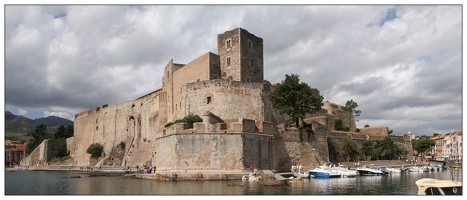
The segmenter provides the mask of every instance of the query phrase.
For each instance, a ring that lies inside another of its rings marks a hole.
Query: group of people
[[[303,168],[303,166],[299,164],[293,164],[291,168],[291,171],[294,172],[301,172]]]
[[[257,172],[257,168],[256,164],[250,164],[250,170],[253,172]]]
[[[144,165],[141,167],[140,168],[137,164],[136,169],[137,167],[137,171],[143,171],[145,173],[156,173],[156,166],[150,166]]]

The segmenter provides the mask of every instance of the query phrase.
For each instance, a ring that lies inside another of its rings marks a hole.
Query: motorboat
[[[429,178],[423,178],[418,180],[414,183],[417,185],[418,189],[418,195],[462,195],[462,182],[460,182],[456,180],[444,180]]]
[[[338,170],[332,170],[332,162],[327,162],[323,165],[318,167],[312,170],[309,170],[309,173],[311,177],[318,178],[339,178],[343,176],[336,171]]]
[[[420,167],[413,166],[408,169],[410,173],[411,172],[427,172],[429,171],[428,167],[424,166]]]
[[[399,174],[404,172],[402,170],[404,169],[401,168],[389,167],[391,168],[386,168],[386,172],[389,174]]]
[[[363,168],[357,168],[356,171],[358,171],[359,175],[381,175],[385,174],[381,171],[373,168],[365,167]]]
[[[357,171],[355,170],[350,170],[346,168],[340,167],[332,167],[331,170],[333,170],[337,171],[337,173],[342,175],[342,177],[355,177],[359,175]]]
[[[325,169],[319,167],[312,170],[309,170],[310,176],[314,178],[339,178],[343,176],[336,171],[337,170]]]

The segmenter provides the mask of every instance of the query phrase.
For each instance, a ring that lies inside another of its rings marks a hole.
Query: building
[[[462,130],[456,130],[450,135],[451,137],[447,139],[451,140],[446,142],[450,144],[450,151],[448,157],[449,160],[462,160]]]
[[[16,140],[18,141],[5,140],[5,166],[12,166],[20,163],[21,160],[27,156],[26,150],[28,142],[25,140]]]
[[[435,146],[431,154],[435,160],[442,161],[446,160],[445,159],[445,152],[446,144],[445,139],[444,141],[445,136],[440,135],[430,138],[435,141]]]
[[[275,86],[264,79],[263,46],[263,39],[240,27],[217,35],[217,54],[208,52],[186,64],[176,63],[171,59],[165,67],[162,82],[162,87],[138,98],[114,105],[107,104],[76,114],[74,122],[74,136],[67,139],[67,149],[75,166],[157,166],[157,170],[248,170],[251,164],[255,164],[260,169],[289,170],[293,163],[300,163],[306,168],[317,167],[329,159],[327,144],[328,130],[333,129],[334,120],[339,118],[352,130],[356,129],[351,110],[336,104],[326,103],[322,112],[324,116],[309,116],[312,120],[305,119],[306,123],[311,124],[313,134],[299,134],[298,130],[285,126],[286,120],[272,105],[271,96]],[[23,165],[33,165],[47,162],[45,152],[48,147],[45,143],[40,148],[45,149],[33,156]],[[93,159],[85,150],[93,143],[102,144],[104,153],[99,159]],[[191,115],[199,115],[204,122],[194,123],[192,127],[188,124],[178,123],[169,126],[168,124]],[[387,136],[387,126],[376,129]],[[125,144],[124,150],[118,146]]]

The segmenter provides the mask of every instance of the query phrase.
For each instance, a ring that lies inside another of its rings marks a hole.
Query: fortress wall
[[[125,161],[130,162],[134,159],[139,157],[133,155],[138,154],[147,154],[147,152],[153,152],[149,146],[151,146],[148,141],[155,141],[156,135],[155,133],[158,120],[154,118],[157,111],[157,105],[158,93],[154,92],[137,99],[110,106],[103,106],[87,111],[75,115],[74,135],[73,140],[74,145],[69,149],[70,153],[77,165],[85,166],[90,164],[90,155],[86,153],[87,148],[94,143],[99,143],[103,145],[105,155],[109,155],[112,148],[117,146],[121,142],[125,142]],[[144,161],[137,160],[139,163]],[[146,142],[143,141],[146,137]]]
[[[263,96],[262,98],[264,106],[263,106],[264,120],[270,122],[274,124],[281,124],[285,123],[283,116],[282,116],[278,110],[273,108],[272,100],[271,99],[271,95],[274,90],[274,89],[268,81],[264,81],[263,84]]]
[[[242,133],[243,143],[243,152],[242,150],[243,156],[236,160],[242,164],[242,169],[249,169],[251,164],[256,164],[258,169],[275,169],[275,156],[274,145],[275,147],[273,136],[268,136],[260,135],[252,133]]]
[[[157,152],[157,156],[155,164],[158,169],[199,170],[239,170],[243,168],[242,159],[243,155],[242,142],[242,135],[237,133],[225,134],[213,134],[201,133],[199,134],[173,134],[166,137],[159,138],[156,140]]]
[[[300,141],[300,134],[296,128],[287,128],[287,129],[279,127],[278,134],[279,139],[275,139],[275,152],[277,152],[275,156],[276,169],[283,171],[290,171],[291,166],[295,164],[300,164],[306,169],[311,169],[316,167],[323,163],[323,161],[327,161],[328,156],[327,153],[327,145],[326,136],[320,133],[316,134],[309,137],[304,134],[303,135],[302,141]],[[325,154],[321,153],[325,152]]]
[[[173,107],[172,111],[173,115],[173,118],[169,118],[169,121],[174,121],[177,119],[181,119],[188,115],[185,108],[185,103],[182,98],[182,91],[185,84],[199,81],[203,81],[210,80],[211,76],[210,68],[215,68],[211,65],[219,65],[219,63],[211,63],[218,60],[218,56],[212,53],[208,52],[184,66],[180,68],[173,73],[173,93]]]
[[[360,128],[360,132],[366,134],[377,134],[383,136],[388,136],[388,127],[384,126],[381,126],[377,127],[372,127]]]
[[[218,80],[205,81],[192,83],[186,85],[186,93],[184,94],[187,107],[187,113],[189,113],[201,116],[207,111],[209,111],[214,114],[223,119],[242,118],[252,119],[262,121],[264,121],[262,93],[262,84],[256,83],[233,82],[229,80],[216,79]]]
[[[34,150],[26,157],[21,160],[20,163],[21,166],[36,166],[47,165],[47,163],[52,157],[52,153],[51,146],[48,145],[48,140],[44,140],[41,144],[37,145],[39,146]]]

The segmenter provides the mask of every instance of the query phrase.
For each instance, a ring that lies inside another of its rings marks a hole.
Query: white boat
[[[462,195],[462,182],[457,181],[453,180],[444,180],[429,178],[423,178],[418,180],[414,183],[417,185],[418,189],[418,195]]]
[[[337,170],[332,170],[332,163],[330,162],[326,162],[324,165],[320,166],[319,167],[309,171],[310,176],[316,178],[335,178],[342,177],[342,175],[340,174],[338,174]]]
[[[409,168],[409,172],[428,172],[428,167],[422,166],[424,167],[419,167],[413,166]]]
[[[338,174],[342,175],[342,177],[355,177],[359,175],[357,171],[355,170],[351,170],[341,167],[332,167],[331,170],[333,170],[337,171]]]
[[[376,169],[364,167],[365,168],[357,168],[356,171],[358,171],[359,175],[382,175],[385,173],[381,171]]]
[[[396,168],[392,167],[390,168],[386,168],[386,170],[388,173],[389,174],[398,174],[402,173],[402,170],[400,168]]]

